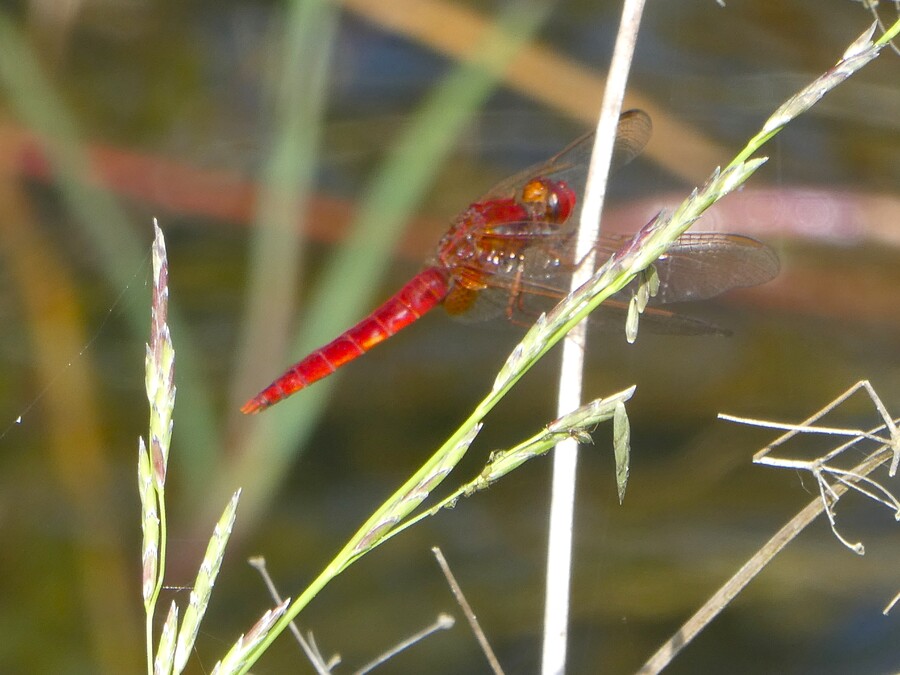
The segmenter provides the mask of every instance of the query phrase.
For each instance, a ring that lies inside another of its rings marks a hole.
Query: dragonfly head
[[[533,219],[560,224],[565,222],[573,212],[576,200],[575,194],[564,181],[555,181],[545,178],[536,178],[527,182],[522,189],[520,201],[527,210]]]

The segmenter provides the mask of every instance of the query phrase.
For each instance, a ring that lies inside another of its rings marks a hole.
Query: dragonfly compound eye
[[[576,197],[571,189],[564,181],[553,182],[547,202],[548,209],[547,218],[556,223],[564,223],[572,213],[574,209],[576,201]]]

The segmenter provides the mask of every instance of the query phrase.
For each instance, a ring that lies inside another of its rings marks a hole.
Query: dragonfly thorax
[[[576,196],[565,182],[539,177],[527,181],[515,198],[501,198],[474,203],[456,219],[439,244],[436,253],[436,260],[441,265],[451,269],[461,266],[485,265],[489,268],[511,268],[520,263],[529,237],[542,237],[557,231],[559,226],[567,221],[575,208]]]

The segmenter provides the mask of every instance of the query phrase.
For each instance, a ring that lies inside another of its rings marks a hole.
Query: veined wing
[[[532,178],[543,177],[566,181],[578,196],[582,195],[594,139],[594,132],[590,132],[578,138],[561,151],[548,160],[532,165],[497,184],[477,201],[482,202],[494,199],[510,197],[516,195],[521,187]],[[613,158],[613,169],[625,165],[636,157],[642,152],[652,133],[652,124],[650,118],[644,111],[634,109],[622,113],[618,122]]]
[[[659,293],[649,301],[651,306],[663,304],[708,299],[732,289],[762,284],[774,278],[779,270],[779,261],[776,253],[769,246],[744,235],[709,233],[688,233],[676,240],[666,253],[654,263],[660,282]],[[538,242],[531,236],[530,246],[522,251],[517,264],[498,265],[492,270],[478,269],[485,286],[466,319],[481,319],[505,313],[518,322],[533,321],[540,312],[546,311],[568,293],[570,278],[576,266],[568,256],[570,234],[566,240],[549,233]],[[596,265],[602,265],[610,255],[628,242],[627,235],[602,235],[598,241]],[[633,283],[610,300],[623,305],[637,286]]]

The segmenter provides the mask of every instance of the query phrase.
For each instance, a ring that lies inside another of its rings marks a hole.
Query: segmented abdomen
[[[313,383],[331,374],[348,362],[362,355],[416,320],[436,306],[445,298],[449,290],[449,278],[446,271],[436,267],[429,267],[419,273],[383,304],[354,326],[326,345],[313,352],[297,363],[242,407],[242,413],[256,413],[270,406]]]

